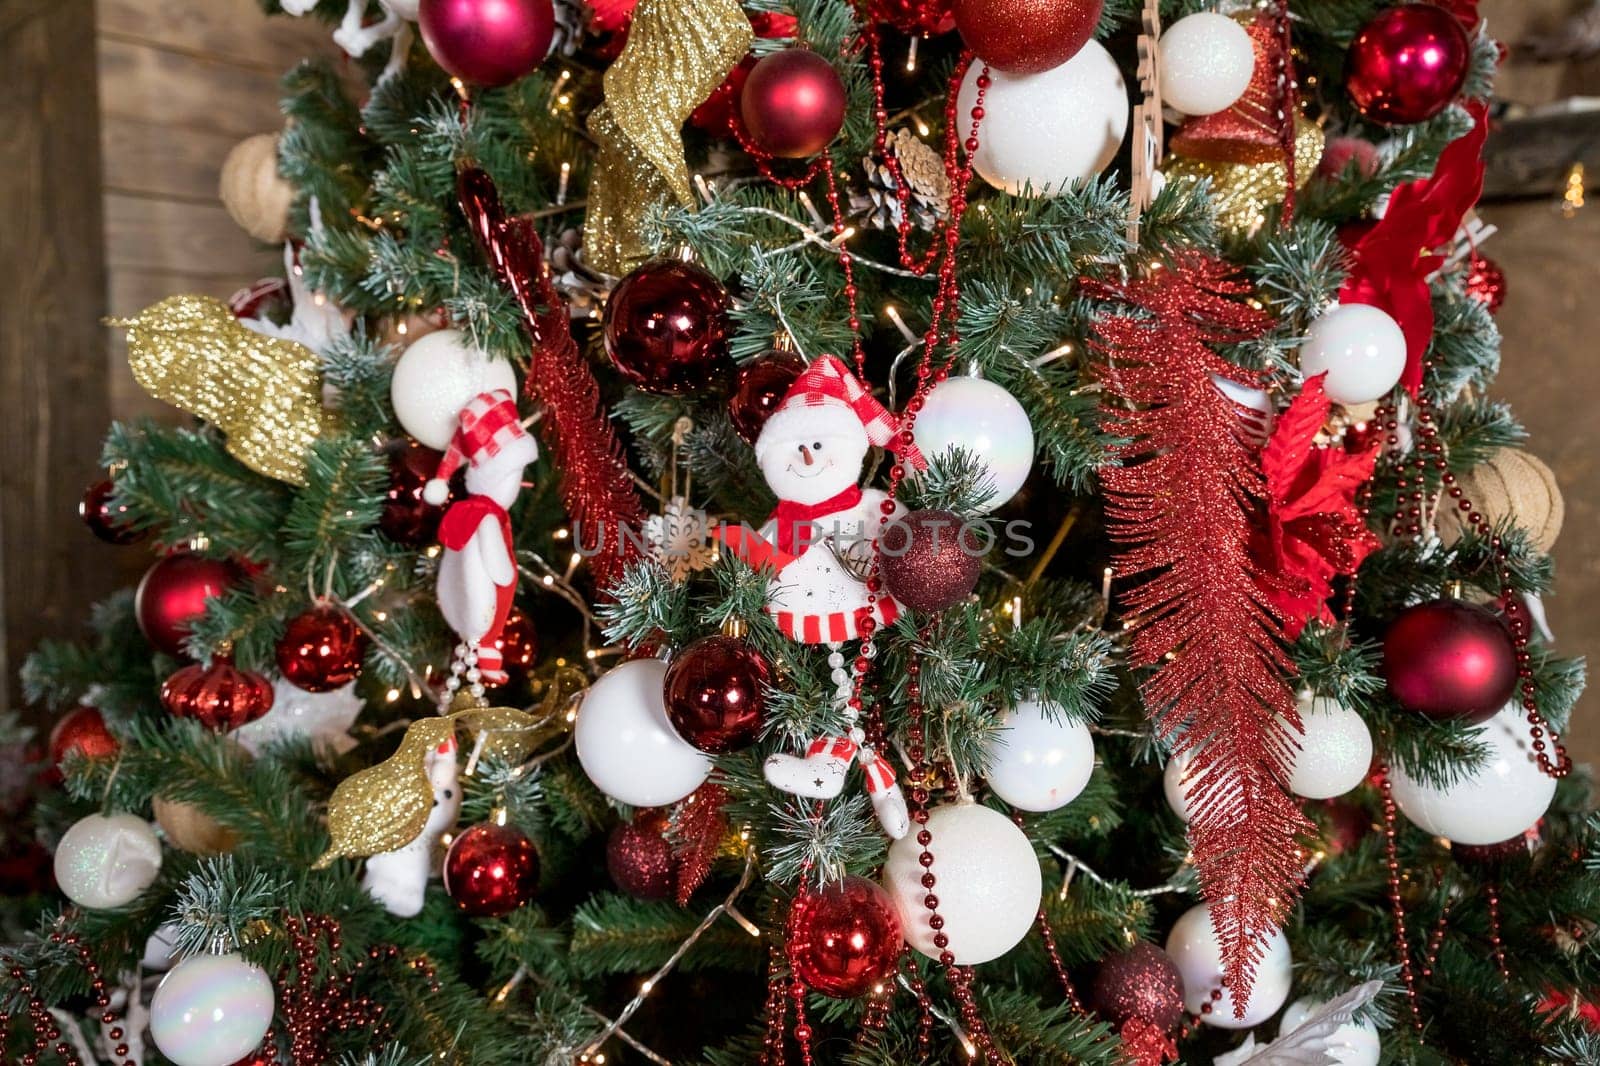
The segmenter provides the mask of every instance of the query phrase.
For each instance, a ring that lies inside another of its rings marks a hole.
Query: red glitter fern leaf
[[[1250,550],[1268,495],[1259,455],[1259,427],[1217,387],[1220,380],[1255,389],[1261,379],[1219,357],[1210,347],[1257,337],[1271,322],[1267,315],[1232,299],[1248,291],[1219,260],[1197,256],[1123,285],[1088,284],[1088,295],[1123,305],[1098,321],[1094,347],[1101,359],[1108,432],[1125,442],[1115,451],[1119,464],[1101,470],[1119,575],[1139,581],[1124,594],[1134,666],[1148,669],[1142,695],[1159,734],[1192,759],[1189,775],[1190,842],[1204,897],[1208,899],[1233,1003],[1242,1011],[1268,936],[1283,923],[1303,876],[1296,841],[1312,828],[1282,785],[1298,732],[1283,625],[1264,592],[1263,576]]]

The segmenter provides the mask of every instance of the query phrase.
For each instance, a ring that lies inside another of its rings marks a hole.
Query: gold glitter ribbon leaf
[[[626,46],[603,77],[604,101],[591,115],[588,128],[599,148],[589,189],[584,246],[590,265],[604,272],[621,276],[648,256],[643,235],[643,220],[652,206],[673,201],[687,207],[695,203],[683,151],[681,127],[695,107],[705,100],[749,49],[753,29],[736,0],[641,0],[634,12]]]
[[[1216,211],[1219,224],[1229,231],[1247,234],[1260,227],[1265,221],[1268,210],[1284,201],[1286,192],[1286,169],[1282,162],[1252,163],[1212,162],[1181,157],[1171,155],[1162,169],[1169,180],[1197,181],[1211,179],[1210,199]],[[1295,173],[1302,183],[1310,178],[1322,156],[1325,138],[1323,129],[1303,118],[1296,118]]]
[[[136,380],[151,395],[214,424],[226,435],[228,452],[258,474],[299,485],[305,482],[306,451],[324,432],[327,422],[321,403],[320,360],[310,349],[293,341],[265,336],[242,326],[223,302],[203,295],[177,295],[157,303],[132,319],[112,322],[128,329],[129,365]]]

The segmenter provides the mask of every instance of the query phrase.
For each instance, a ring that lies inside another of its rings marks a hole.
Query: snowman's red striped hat
[[[483,458],[492,457],[516,439],[526,437],[512,393],[499,389],[478,394],[461,409],[458,416],[459,426],[440,462],[433,478],[424,487],[424,501],[437,506],[443,504],[448,497],[450,479],[464,463],[476,464]]]
[[[763,451],[780,441],[809,435],[813,432],[864,432],[868,443],[895,451],[916,469],[926,469],[925,459],[915,445],[903,446],[898,439],[900,421],[872,396],[845,364],[835,356],[825,355],[817,358],[800,374],[765,424],[755,446],[758,460]]]

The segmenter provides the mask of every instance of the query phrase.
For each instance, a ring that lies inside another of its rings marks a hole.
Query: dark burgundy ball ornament
[[[642,264],[619,282],[607,301],[603,331],[606,351],[616,369],[631,384],[650,393],[683,394],[704,391],[720,383],[732,369],[728,353],[728,296],[718,280],[699,266],[677,260],[661,259]]]
[[[904,605],[919,612],[938,613],[962,601],[972,592],[980,576],[983,556],[990,545],[988,534],[949,511],[925,510],[912,512],[887,524],[879,539],[880,568],[886,588]]]
[[[1436,720],[1461,720],[1472,725],[1488,720],[1510,700],[1518,678],[1516,652],[1510,630],[1497,615],[1485,608],[1454,599],[1441,599],[1404,609],[1389,626],[1383,642],[1383,669],[1391,694],[1406,709]]]
[[[330,604],[320,604],[290,620],[275,649],[276,662],[284,678],[300,689],[313,693],[329,692],[342,687],[359,677],[368,642],[367,637],[346,611]]]
[[[1170,1031],[1181,1020],[1184,1010],[1184,989],[1182,977],[1176,965],[1160,947],[1141,940],[1124,951],[1109,956],[1101,962],[1090,992],[1090,1005],[1100,1015],[1119,1027],[1131,1019],[1137,1018],[1162,1031]]]
[[[782,158],[805,158],[824,150],[842,128],[846,111],[846,91],[839,76],[827,59],[805,48],[791,48],[762,57],[751,70],[740,92],[740,114],[751,139],[766,152]]]
[[[607,841],[606,860],[609,875],[619,888],[637,898],[652,900],[672,897],[676,882],[677,862],[665,833],[667,819],[662,811],[640,811],[632,822],[620,823],[611,833]]]
[[[775,349],[760,356],[739,368],[728,404],[730,420],[744,441],[753,445],[766,422],[805,367],[805,362],[797,353]]]
[[[79,515],[91,532],[102,541],[117,545],[126,545],[138,542],[146,536],[145,531],[134,528],[129,524],[128,507],[114,503],[115,484],[109,479],[102,479],[89,485],[79,502]]]
[[[442,454],[410,438],[402,437],[388,442],[383,449],[389,468],[389,486],[385,494],[378,525],[383,534],[397,543],[412,547],[422,547],[435,542],[440,521],[450,501],[464,494],[463,474],[451,480],[451,497],[445,505],[435,506],[426,502],[423,495],[427,482],[434,477]]]

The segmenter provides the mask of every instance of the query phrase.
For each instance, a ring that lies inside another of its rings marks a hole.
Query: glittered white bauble
[[[1340,1066],[1377,1066],[1381,1056],[1381,1042],[1376,1028],[1371,1023],[1351,1021],[1339,1026],[1328,1039],[1324,1054]],[[1322,1004],[1303,997],[1293,1002],[1285,1010],[1279,1026],[1280,1039],[1301,1027]]]
[[[1168,760],[1163,772],[1163,791],[1169,806],[1181,821],[1187,823],[1190,818],[1187,799],[1187,792],[1190,785],[1185,783],[1184,778],[1192,759],[1186,755],[1175,755]]]
[[[1099,42],[1090,39],[1067,63],[1035,74],[1013,75],[992,68],[977,136],[979,146],[972,159],[974,169],[988,184],[1012,194],[1059,195],[1074,181],[1094,177],[1111,162],[1120,147],[1129,122],[1129,104],[1124,80],[1113,58]],[[976,81],[983,69],[982,61],[974,61],[966,72],[958,97],[958,115],[968,116],[977,99]]]
[[[587,776],[603,793],[621,802],[640,807],[664,806],[685,798],[704,782],[713,766],[709,757],[684,741],[673,728],[667,716],[663,695],[666,665],[652,658],[622,663],[596,681],[583,696],[575,726],[575,741],[578,758]]]
[[[61,891],[76,904],[92,909],[115,908],[131,902],[154,882],[162,864],[161,845],[150,823],[133,815],[124,813],[107,816],[91,815],[78,821],[62,837],[54,855],[54,873]]]
[[[1340,304],[1323,313],[1310,327],[1299,352],[1300,370],[1306,379],[1327,371],[1323,390],[1331,400],[1340,404],[1359,404],[1380,399],[1388,394],[1400,380],[1406,364],[1407,348],[1405,335],[1393,318],[1380,308],[1363,304]]]
[[[1358,786],[1365,778],[1371,763],[1373,747],[1370,731],[1360,715],[1328,697],[1307,698],[1299,700],[1298,709],[1304,728],[1299,750],[1292,757],[1289,784],[1290,791],[1307,799],[1329,799],[1343,794]]]
[[[967,802],[931,810],[926,827],[931,834],[932,872],[937,879],[938,913],[944,917],[948,948],[959,965],[976,965],[1001,956],[1026,937],[1040,906],[1042,879],[1039,863],[1025,834],[1009,818],[987,807]],[[923,901],[929,891],[920,883],[924,870],[918,860],[923,849],[912,833],[892,843],[884,868],[883,884],[895,901],[908,944],[932,959],[940,955]]]
[[[1497,843],[1519,835],[1537,823],[1549,807],[1556,790],[1556,780],[1540,771],[1532,748],[1528,724],[1520,706],[1513,702],[1476,728],[1477,738],[1489,748],[1488,760],[1476,771],[1446,788],[1436,788],[1411,777],[1400,764],[1393,768],[1391,779],[1393,797],[1400,810],[1419,828],[1461,844],[1482,845]]]
[[[152,998],[149,1011],[151,1033],[160,1052],[178,1066],[231,1066],[259,1046],[274,1017],[274,989],[266,972],[235,954],[191,956],[177,964],[162,980]]]
[[[982,508],[993,511],[1012,498],[1022,486],[1033,466],[1033,434],[1031,424],[1021,404],[1001,386],[980,377],[952,377],[930,389],[913,424],[914,440],[919,450],[930,459],[956,447],[976,457],[985,467],[994,491]]]
[[[1254,70],[1255,52],[1248,32],[1234,19],[1212,12],[1201,12],[1184,17],[1172,24],[1161,36],[1159,73],[1162,102],[1183,114],[1197,116],[1213,114],[1234,104],[1248,87]]]
[[[1067,718],[1060,709],[1033,701],[1024,701],[1006,712],[988,748],[986,779],[996,795],[1014,808],[1036,812],[1053,811],[1068,804],[1080,794],[1093,773],[1095,752],[1092,737],[1087,725]]]
[[[413,342],[396,361],[391,384],[391,399],[398,421],[411,436],[432,449],[445,450],[459,426],[458,416],[462,408],[479,393],[501,389],[517,394],[515,373],[510,362],[492,357],[471,344],[469,337],[459,330],[440,330]]]
[[[1165,949],[1182,974],[1186,1007],[1191,1012],[1199,1014],[1201,1005],[1209,1001],[1213,989],[1222,989],[1222,998],[1213,1004],[1211,1012],[1201,1016],[1205,1023],[1224,1029],[1252,1028],[1274,1014],[1285,1002],[1290,991],[1292,960],[1287,940],[1281,930],[1276,930],[1267,941],[1242,1018],[1235,1018],[1235,1005],[1231,991],[1220,986],[1224,971],[1221,950],[1213,929],[1209,906],[1202,904],[1192,908],[1178,919],[1168,936]]]

